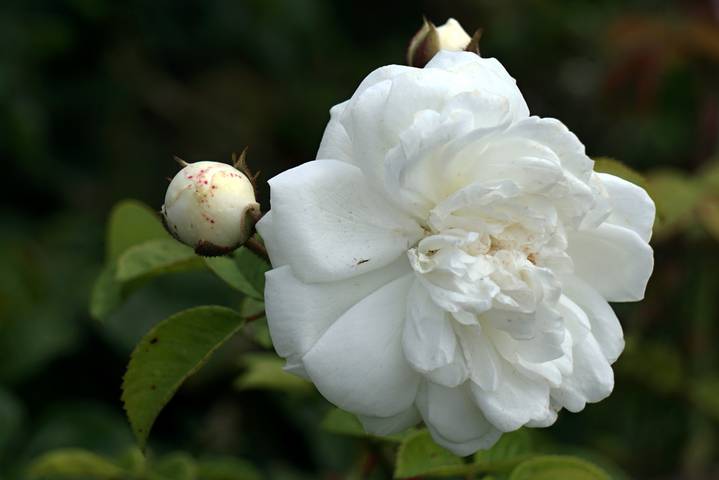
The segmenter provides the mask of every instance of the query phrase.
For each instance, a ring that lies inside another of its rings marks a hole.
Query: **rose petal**
[[[590,334],[580,343],[573,347],[574,367],[572,374],[566,377],[559,388],[552,390],[552,397],[560,404],[570,411],[575,412],[581,411],[587,403],[593,403],[604,399],[611,393],[614,385],[613,371],[610,365],[594,337]]]
[[[288,257],[287,252],[284,252],[282,247],[275,232],[273,222],[273,214],[271,210],[264,215],[256,225],[257,230],[261,236],[270,257],[273,268],[288,264]]]
[[[582,342],[589,333],[591,329],[591,324],[587,315],[578,305],[565,295],[561,295],[559,300],[556,306],[557,310],[562,316],[564,326],[571,334],[574,344]]]
[[[407,316],[403,332],[402,343],[405,356],[414,369],[422,373],[427,373],[438,368],[448,365],[453,361],[457,347],[457,340],[446,311],[442,310],[434,303],[426,290],[419,281],[415,280],[407,300]]]
[[[492,341],[488,336],[486,332],[483,332],[480,326],[466,325],[456,325],[455,327],[458,334],[471,380],[483,389],[490,391],[497,389],[500,385],[500,380],[499,373],[503,362],[499,357]]]
[[[331,326],[303,358],[306,370],[320,392],[333,403],[343,409],[358,414],[382,417],[393,416],[408,408],[414,401],[420,377],[408,364],[402,352],[401,337],[406,311],[406,298],[415,277],[411,274],[400,278],[382,287],[351,308]]]
[[[417,406],[434,440],[440,445],[461,456],[465,456],[482,449],[487,449],[494,445],[502,433],[490,424],[473,401],[467,385],[461,387],[449,388],[426,381],[421,387],[417,399]]]
[[[472,392],[476,401],[486,418],[491,423],[499,430],[505,432],[513,431],[533,420],[542,419],[547,416],[549,407],[549,386],[546,382],[536,381],[529,378],[506,361],[500,361],[501,367],[499,385],[497,389],[493,391],[483,390],[479,385],[472,383]]]
[[[352,143],[354,159],[371,181],[385,185],[385,160],[389,151],[400,144],[400,135],[408,131],[419,114],[429,111],[443,113],[445,117],[450,117],[460,110],[471,113],[475,129],[489,125],[496,126],[497,118],[506,118],[510,121],[526,117],[529,112],[514,80],[495,59],[484,59],[474,54],[466,55],[461,52],[441,52],[431,61],[435,63],[423,69],[396,67],[386,72],[381,69],[373,73],[359,87],[344,110],[341,121]],[[454,101],[460,95],[463,101]]]
[[[304,281],[331,281],[349,278],[387,265],[402,255],[423,233],[417,223],[406,217],[369,186],[358,167],[334,160],[317,160],[286,171],[270,180],[274,235],[280,251],[284,253],[295,274]]]
[[[575,274],[594,288],[608,301],[634,301],[643,299],[647,283],[653,268],[653,253],[651,247],[634,231],[613,224],[605,223],[595,230],[577,231],[568,234],[568,252],[574,262]]]
[[[587,314],[591,327],[591,332],[597,341],[606,358],[610,364],[615,362],[623,350],[625,345],[622,328],[616,315],[606,300],[594,289],[578,278],[574,276],[563,281],[563,292]]]
[[[316,158],[319,159],[329,159],[338,160],[349,163],[353,163],[352,154],[352,143],[345,129],[340,120],[341,115],[349,101],[333,106],[330,112],[330,120],[325,129]]]
[[[409,264],[404,256],[390,265],[349,279],[327,283],[305,283],[296,277],[288,265],[267,272],[266,277],[265,298],[267,319],[274,347],[279,355],[288,359],[288,365],[301,364],[301,358],[315,343],[327,329],[351,307],[368,295],[384,285],[410,272]]]
[[[558,418],[558,412],[550,408],[546,413],[546,415],[542,418],[534,419],[529,421],[526,426],[533,428],[545,428],[550,426],[554,424]]]
[[[559,120],[552,118],[542,118],[534,116],[522,120],[511,127],[510,135],[522,138],[528,138],[549,148],[555,153],[561,162],[563,167],[580,180],[584,182],[588,182],[593,170],[593,161],[586,155],[584,146],[575,135]]]
[[[460,348],[455,349],[455,350],[455,355],[451,363],[449,364],[426,373],[425,376],[428,380],[433,382],[450,388],[459,386],[467,380],[469,376],[469,371]]]
[[[548,147],[529,138],[512,136],[512,128],[505,132],[481,137],[474,141],[469,140],[453,157],[445,170],[448,185],[455,191],[472,183],[493,184],[504,181],[511,181],[525,193],[534,193],[543,191],[565,178],[557,155]],[[458,148],[462,142],[460,138],[452,148]],[[475,134],[465,137],[470,140]]]
[[[610,223],[634,230],[646,243],[650,241],[656,211],[654,203],[645,190],[637,185],[615,176],[604,173],[597,173],[609,196],[609,200],[612,208],[612,212],[607,220]]]
[[[515,79],[511,77],[501,63],[494,58],[483,58],[471,52],[459,52],[439,51],[425,67],[425,69],[439,69],[459,74],[463,77],[469,78],[476,91],[484,91],[507,98],[510,102],[511,119],[517,120],[529,116],[529,110],[523,97],[516,84]]]

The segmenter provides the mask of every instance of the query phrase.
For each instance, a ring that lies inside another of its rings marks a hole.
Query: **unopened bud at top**
[[[413,37],[408,48],[407,59],[409,66],[424,67],[440,50],[461,51],[466,49],[472,40],[471,38],[456,19],[450,18],[446,23],[438,27],[426,19],[420,29]]]
[[[254,186],[245,174],[230,165],[216,162],[203,161],[185,165],[172,180],[167,190],[162,211],[165,224],[169,232],[178,240],[194,248],[199,255],[212,256],[227,254],[245,243],[253,233],[254,226],[260,214],[260,207],[255,198]]]

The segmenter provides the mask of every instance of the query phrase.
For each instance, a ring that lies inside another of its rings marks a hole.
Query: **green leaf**
[[[149,240],[157,239],[170,238],[170,236],[165,230],[158,215],[144,204],[135,200],[124,200],[115,205],[111,212],[108,223],[107,236],[107,259],[111,261],[116,259],[129,248]]]
[[[483,471],[501,471],[508,470],[527,459],[532,452],[532,442],[528,430],[521,429],[516,431],[508,433],[504,433],[497,443],[490,449],[477,452],[474,457],[474,463]]]
[[[594,170],[598,172],[607,173],[616,176],[640,186],[644,187],[646,183],[645,177],[638,172],[619,161],[618,160],[606,157],[594,158],[595,163]]]
[[[246,333],[260,346],[266,349],[272,349],[272,343],[267,322],[264,314],[265,308],[264,302],[255,299],[251,297],[244,297],[241,303],[240,312],[244,318],[250,318],[255,319],[248,323]]]
[[[715,240],[719,241],[719,196],[706,196],[699,203],[697,212],[702,224],[705,229]]]
[[[265,278],[265,273],[270,269],[270,265],[247,248],[240,248],[234,252],[234,256],[241,270],[250,283],[260,295],[261,300],[264,296]]]
[[[714,161],[710,163],[705,164],[697,174],[697,176],[702,185],[705,192],[711,194],[715,194],[719,193],[719,161]]]
[[[575,457],[565,456],[540,456],[528,460],[520,464],[512,473],[509,480],[610,480],[610,478],[604,471],[590,463]]]
[[[694,222],[694,211],[701,192],[699,186],[693,179],[688,177],[683,172],[668,170],[654,172],[648,177],[646,187],[648,192],[656,204],[657,212],[657,219],[653,230],[659,235],[666,235],[686,228]]]
[[[259,472],[253,465],[246,461],[241,459],[230,457],[217,457],[203,459],[198,461],[198,480],[259,480],[262,478]]]
[[[363,437],[367,437],[368,435],[365,431],[361,423],[355,415],[338,408],[332,408],[325,416],[321,423],[321,428],[331,433],[350,436]]]
[[[118,466],[131,473],[131,475],[138,476],[142,475],[147,469],[147,460],[140,449],[134,446],[124,451],[117,459]]]
[[[250,390],[254,389],[267,390],[273,390],[300,393],[308,393],[313,390],[312,385],[304,379],[288,373],[283,370],[284,360],[271,353],[251,353],[245,354],[242,358],[242,364],[246,367],[246,371],[236,379],[235,386],[240,390]]]
[[[273,347],[272,340],[270,334],[268,325],[266,319],[260,319],[252,322],[252,336],[257,344],[262,347],[266,349],[270,349]]]
[[[65,478],[74,480],[80,477],[87,477],[100,480],[115,480],[126,477],[127,472],[109,460],[90,452],[80,449],[62,449],[45,454],[32,463],[29,469],[29,478],[36,478],[42,477]]]
[[[116,261],[125,251],[134,246],[151,240],[171,238],[162,225],[159,216],[143,203],[133,200],[123,200],[114,206],[109,216],[106,239],[107,255],[108,262],[103,269],[96,280],[93,287],[90,300],[90,313],[92,317],[101,320],[105,318],[121,304],[129,292],[117,278],[117,270]]]
[[[196,255],[192,249],[172,239],[163,239],[151,240],[131,247],[118,258],[117,265],[116,280],[126,282],[146,277],[194,268],[201,265],[202,260]]]
[[[241,248],[231,256],[217,257],[209,257],[204,259],[207,266],[221,279],[233,288],[248,296],[258,300],[263,300],[264,282],[264,274],[268,268],[267,264],[245,248]]]
[[[689,397],[699,410],[718,421],[719,419],[719,378],[709,377],[707,378],[700,378],[692,381],[689,390]]]
[[[243,324],[243,318],[238,312],[224,307],[212,306],[204,306],[183,311],[163,320],[142,339],[133,352],[123,384],[122,399],[132,427],[139,444],[143,449],[150,430],[158,414],[185,380],[204,365],[214,351],[237,332]]]
[[[400,445],[397,457],[395,471],[395,478],[406,478],[429,475],[434,476],[445,476],[462,475],[472,473],[474,466],[464,463],[463,459],[442,448],[435,443],[427,430],[421,430],[407,436]]]
[[[256,316],[264,312],[265,308],[264,302],[250,297],[244,297],[241,303],[240,311],[243,317],[251,317]]]
[[[181,452],[176,452],[167,455],[158,460],[151,468],[152,473],[169,480],[195,480],[197,473],[197,467],[194,459],[188,454]]]
[[[123,284],[116,279],[117,269],[114,262],[105,266],[96,280],[92,289],[90,301],[90,313],[92,317],[98,320],[103,320],[113,311],[120,306],[124,298],[123,291]]]
[[[587,449],[574,445],[551,444],[547,446],[552,449],[545,452],[552,455],[561,455],[574,457],[588,462],[604,471],[612,480],[630,480],[629,475],[625,472],[612,460],[595,450]],[[608,442],[614,442],[615,448],[619,446],[615,444],[617,439],[609,437],[603,437],[598,443],[598,445]]]

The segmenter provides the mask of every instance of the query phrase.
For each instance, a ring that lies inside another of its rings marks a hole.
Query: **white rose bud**
[[[431,22],[425,19],[422,27],[414,36],[411,41],[408,50],[407,59],[409,66],[424,67],[440,50],[457,51],[462,51],[468,48],[473,39],[463,28],[457,20],[450,18],[446,23],[438,27]]]
[[[167,190],[162,211],[163,218],[167,229],[177,240],[194,248],[197,254],[205,256],[214,256],[227,254],[246,242],[253,233],[254,225],[259,216],[260,207],[255,198],[254,186],[247,176],[232,166],[224,163],[203,161],[185,165],[172,180]]]
[[[471,38],[458,21],[453,18],[449,18],[446,23],[437,28],[440,44],[440,49],[454,51],[462,51],[469,45]]]

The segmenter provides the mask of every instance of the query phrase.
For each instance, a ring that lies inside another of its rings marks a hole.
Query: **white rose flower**
[[[492,446],[503,433],[525,426],[544,427],[554,423],[561,408],[575,412],[610,395],[614,384],[612,367],[624,347],[622,328],[607,301],[640,301],[654,264],[649,244],[656,209],[644,189],[611,175],[596,173],[579,140],[558,120],[529,116],[527,105],[513,80],[498,61],[471,53],[442,51],[423,69],[392,65],[373,71],[349,100],[334,107],[316,159],[271,178],[271,210],[258,225],[275,267],[267,273],[266,310],[275,350],[287,360],[287,370],[310,379],[329,401],[359,417],[369,432],[382,435],[400,431],[423,419],[436,442],[461,456]]]
[[[194,248],[198,254],[210,256],[227,254],[242,245],[252,235],[255,222],[261,210],[255,199],[254,187],[246,175],[230,165],[217,162],[202,161],[185,165],[176,175],[169,184],[161,211],[166,228],[178,240]]]

